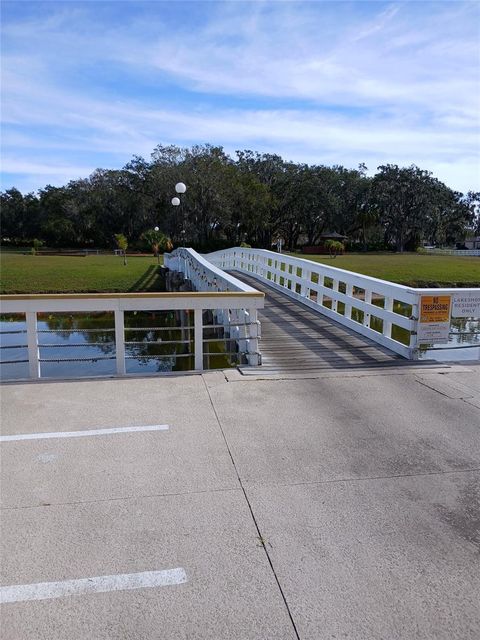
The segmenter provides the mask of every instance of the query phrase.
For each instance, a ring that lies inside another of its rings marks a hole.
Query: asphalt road
[[[328,639],[375,640],[476,640],[480,635],[480,366],[459,366],[448,369],[391,369],[386,372],[344,372],[308,379],[263,380],[218,372],[198,376],[3,385],[2,390],[2,436],[11,436],[1,443],[1,530],[2,640],[158,639],[165,640],[319,640]]]

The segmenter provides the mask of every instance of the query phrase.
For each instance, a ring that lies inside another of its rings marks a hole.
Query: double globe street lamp
[[[186,185],[182,182],[180,182],[175,185],[175,189],[176,193],[180,194],[184,194],[185,193],[187,189]],[[172,198],[171,203],[174,206],[178,206],[182,203],[179,197],[176,196]],[[185,235],[185,231],[184,224],[185,226],[185,221],[183,219],[182,224],[182,230],[181,232],[182,238],[183,240]]]
[[[180,182],[175,185],[175,189],[176,193],[180,194],[184,194],[186,191],[186,185],[182,182]],[[178,207],[181,203],[180,198],[176,197],[171,199],[171,204]],[[157,234],[160,230],[159,226],[155,226],[153,231]],[[157,249],[157,259],[159,265],[160,263],[160,254]],[[185,233],[185,229],[182,229],[181,235],[184,240]],[[156,243],[158,239],[153,241]],[[184,227],[184,220],[183,225]]]
[[[186,185],[182,182],[180,182],[175,185],[175,189],[176,193],[181,194],[185,193],[187,188],[186,189]],[[180,198],[176,197],[172,198],[171,203],[172,205],[176,206],[180,205]]]

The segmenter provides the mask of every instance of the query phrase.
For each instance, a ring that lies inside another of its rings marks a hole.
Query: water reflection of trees
[[[109,355],[115,352],[114,312],[76,312],[67,314],[57,313],[38,313],[38,321],[42,324],[39,330],[40,334],[44,331],[54,332],[56,336],[60,338],[66,343],[72,340],[72,334],[78,333],[87,346],[97,346],[105,355]],[[41,347],[48,343],[48,338],[43,343],[39,343]]]
[[[451,332],[449,342],[455,344],[461,344],[480,345],[480,319],[466,318],[455,318],[457,319],[452,319],[450,329]]]
[[[124,313],[126,355],[143,366],[155,362],[157,372],[189,370],[193,368],[193,311],[185,310],[172,310],[170,311],[128,311]],[[95,346],[105,355],[113,355],[116,349],[115,342],[114,312],[99,312],[49,313],[38,314],[38,319],[42,324],[38,331],[47,330],[53,332],[67,344],[71,341],[75,343],[74,334],[79,334],[86,347]],[[185,281],[181,275],[168,271],[163,278],[163,291],[191,291],[190,283]]]
[[[158,372],[168,370],[182,371],[193,368],[193,351],[194,347],[193,330],[193,311],[187,310],[178,310],[174,311],[139,311],[125,312],[125,343],[126,354],[133,357],[144,367],[157,358],[156,366]]]

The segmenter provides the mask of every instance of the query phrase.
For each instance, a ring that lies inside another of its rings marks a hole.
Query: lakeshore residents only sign
[[[450,295],[444,295],[436,296],[429,295],[420,297],[420,317],[417,332],[417,341],[421,344],[444,344],[448,343],[449,332],[450,328],[450,316],[452,300]]]
[[[453,298],[452,313],[452,318],[462,318],[467,317],[480,318],[480,291],[467,291],[464,293],[455,294]]]

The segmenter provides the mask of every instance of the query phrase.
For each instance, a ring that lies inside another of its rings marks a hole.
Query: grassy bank
[[[467,286],[476,287],[480,286],[480,257],[426,255],[414,253],[394,254],[367,253],[363,254],[351,254],[337,257],[333,259],[327,255],[317,255],[291,254],[299,257],[323,263],[329,266],[348,270],[405,285],[417,287],[444,287]]]
[[[1,293],[8,293],[118,292],[156,291],[161,288],[156,259],[152,257],[128,257],[128,266],[123,266],[123,258],[116,256],[92,256],[84,257],[19,255],[11,253],[5,253],[0,256],[1,280]]]
[[[119,292],[152,291],[160,290],[160,279],[158,275],[157,262],[153,257],[129,257],[127,266],[123,265],[122,257],[115,256],[90,256],[86,257],[21,255],[6,252],[0,256],[1,275],[1,293]],[[300,254],[295,255],[336,267],[411,286],[480,286],[480,258],[445,256],[432,256],[409,253],[405,254],[349,254],[332,259],[328,256],[307,256]]]

